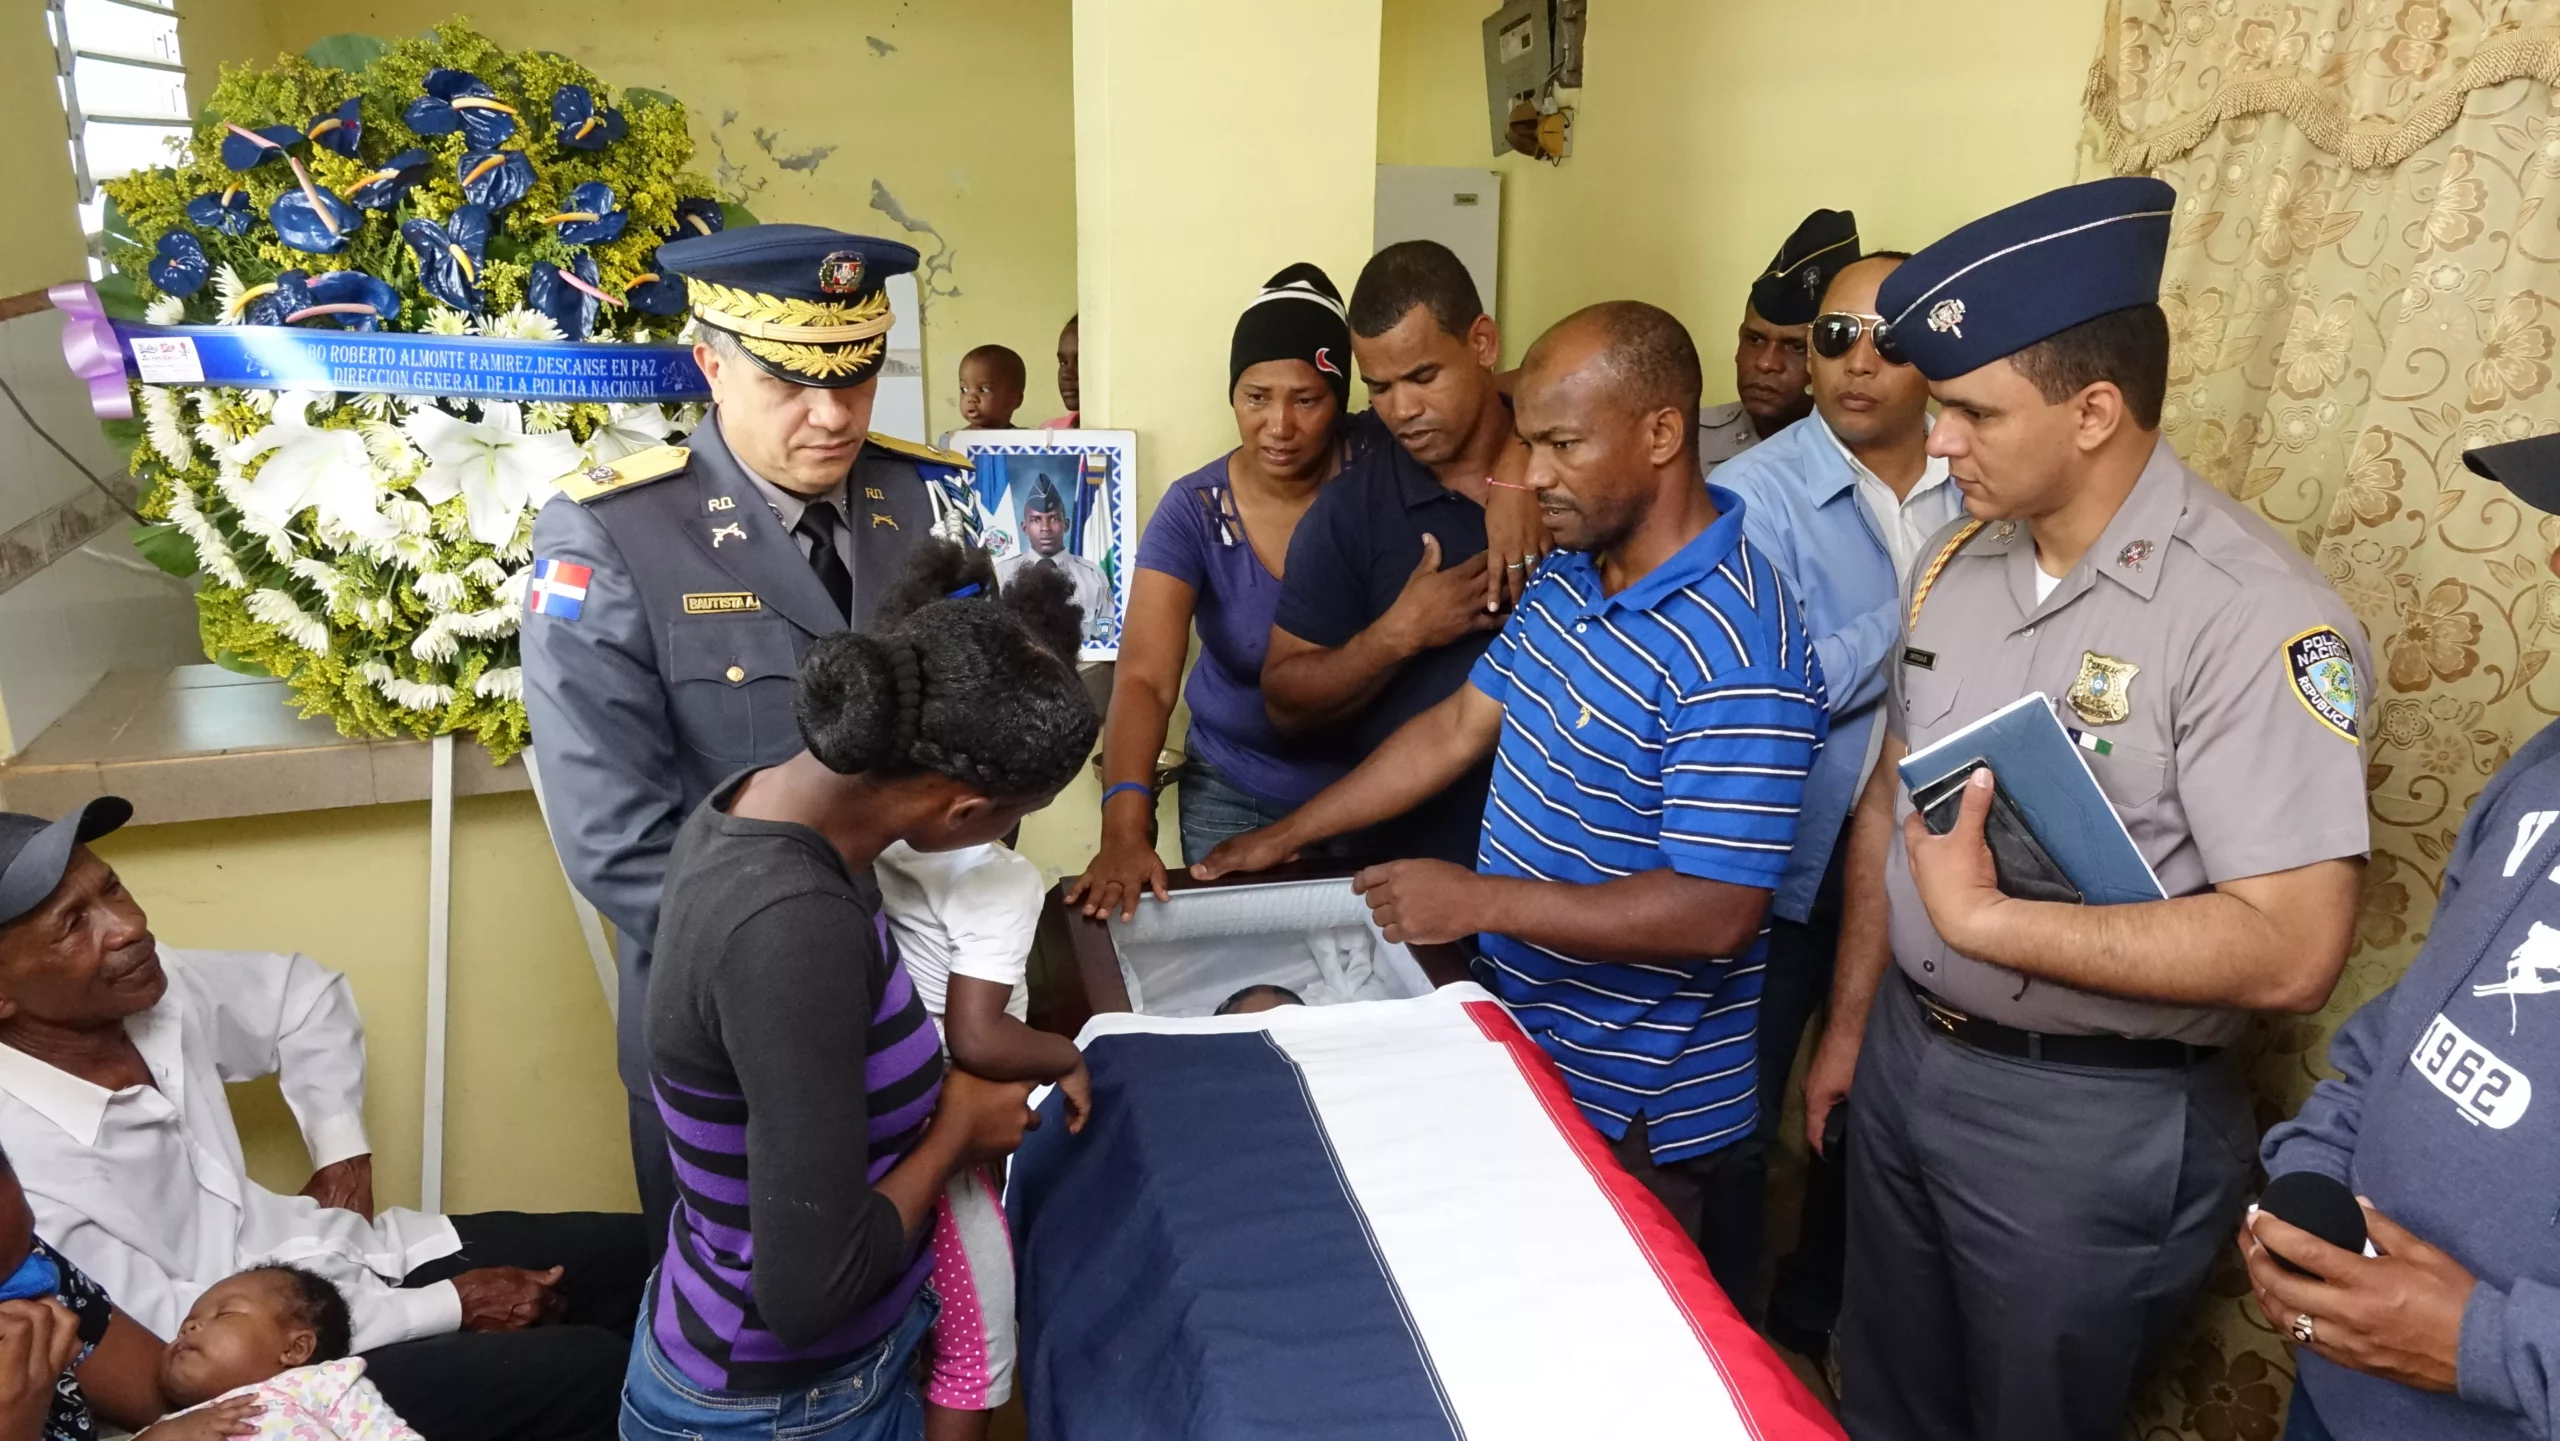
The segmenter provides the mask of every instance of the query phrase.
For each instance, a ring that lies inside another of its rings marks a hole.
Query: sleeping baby
[[[142,1432],[137,1441],[226,1441],[230,1438],[257,1438],[261,1441],[421,1441],[417,1433],[402,1422],[363,1375],[364,1361],[348,1355],[352,1327],[347,1303],[330,1281],[298,1267],[272,1264],[235,1274],[203,1292],[161,1358],[160,1387],[174,1413]]]

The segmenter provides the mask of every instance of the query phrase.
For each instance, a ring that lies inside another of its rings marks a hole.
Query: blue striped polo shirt
[[[1672,557],[1616,595],[1605,595],[1593,557],[1563,552],[1546,563],[1470,680],[1505,710],[1478,858],[1481,873],[1589,885],[1667,866],[1683,874],[1773,891],[1784,875],[1808,772],[1828,730],[1823,682],[1797,607],[1770,564],[1743,539],[1740,498],[1710,485],[1719,520]],[[1641,1114],[1657,1163],[1705,1155],[1747,1135],[1756,1123],[1756,1016],[1766,944],[1766,925],[1743,954],[1658,964],[1594,961],[1487,932],[1479,974],[1559,1066],[1583,1115],[1613,1141]]]

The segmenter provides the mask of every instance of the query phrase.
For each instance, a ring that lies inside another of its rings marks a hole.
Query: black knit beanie
[[[1312,263],[1296,263],[1275,274],[1238,320],[1231,345],[1230,397],[1246,368],[1270,360],[1301,360],[1313,366],[1333,390],[1339,405],[1347,408],[1349,396],[1350,336],[1340,293],[1324,272]]]

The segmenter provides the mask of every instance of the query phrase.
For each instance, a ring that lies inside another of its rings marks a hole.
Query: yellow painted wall
[[[1501,298],[1508,354],[1515,359],[1540,330],[1581,305],[1619,297],[1652,301],[1688,322],[1708,358],[1708,400],[1731,399],[1730,340],[1751,280],[1804,213],[1821,206],[1855,209],[1868,248],[1916,249],[1968,219],[2074,178],[2080,95],[2101,27],[2104,0],[1793,0],[1784,4],[1702,3],[1698,0],[1613,0],[1592,6],[1573,156],[1557,168],[1515,156],[1494,163],[1505,172]],[[1494,8],[1482,0],[1386,0],[1378,154],[1382,163],[1484,166],[1489,160],[1479,21]]]
[[[84,250],[76,215],[77,196],[68,154],[67,129],[56,84],[54,55],[42,0],[10,0],[0,8],[0,131],[15,139],[0,150],[0,193],[11,197],[10,222],[0,233],[0,298],[38,289],[83,275]]]
[[[206,44],[256,44],[207,55],[228,62],[350,31],[397,39],[461,13],[505,45],[567,53],[617,84],[659,89],[683,99],[693,117],[699,168],[765,220],[803,222],[898,238],[949,258],[925,303],[928,423],[935,432],[956,425],[958,357],[979,343],[1006,343],[1024,356],[1031,374],[1023,424],[1058,414],[1053,357],[1057,331],[1076,306],[1069,0],[987,0],[969,5],[898,0],[777,0],[706,6],[694,0],[519,0],[473,7],[462,0],[215,0],[268,16],[268,29],[233,23]],[[880,192],[939,234],[910,232],[873,204]]]
[[[637,1209],[609,1015],[529,794],[462,799],[455,816],[445,1209]],[[377,1204],[417,1204],[422,1109],[428,814],[422,803],[129,829],[100,843],[168,946],[299,950],[348,975],[369,1033],[367,1123],[374,1144]],[[298,1191],[310,1170],[293,1123],[271,1082],[233,1088],[253,1173],[271,1189]]]

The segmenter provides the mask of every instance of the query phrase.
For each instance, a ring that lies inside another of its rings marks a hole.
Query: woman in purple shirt
[[[1348,398],[1349,335],[1339,292],[1320,268],[1303,262],[1275,274],[1238,321],[1231,346],[1230,393],[1241,445],[1172,485],[1156,506],[1138,549],[1105,736],[1102,844],[1098,855],[1065,894],[1093,914],[1132,913],[1142,893],[1164,894],[1166,873],[1149,836],[1155,804],[1150,779],[1166,735],[1195,621],[1202,646],[1186,690],[1191,719],[1178,798],[1184,860],[1193,862],[1229,836],[1270,824],[1342,774],[1348,759],[1327,745],[1282,739],[1266,717],[1259,682],[1291,536],[1321,487],[1343,468],[1342,419]]]

